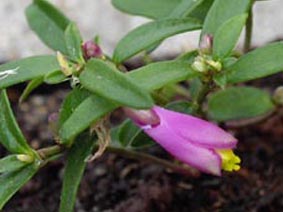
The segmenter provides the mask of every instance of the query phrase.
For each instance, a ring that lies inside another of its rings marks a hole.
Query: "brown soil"
[[[277,114],[262,123],[233,130],[239,141],[237,153],[242,159],[242,167],[240,171],[232,173],[224,173],[222,177],[215,177],[203,174],[199,178],[190,177],[171,172],[159,166],[138,161],[126,159],[113,154],[106,154],[96,161],[89,164],[81,184],[76,205],[76,212],[177,212],[200,211],[260,211],[264,212],[273,211],[283,211],[283,140],[283,110],[281,109]],[[62,174],[64,163],[64,157],[57,162],[53,162],[45,167],[23,188],[19,191],[5,207],[4,212],[52,212],[58,211]],[[41,89],[42,92],[33,96],[19,108],[15,106],[16,113],[21,127],[34,148],[38,148],[52,144],[52,135],[47,126],[47,115],[58,110],[59,105],[67,92],[62,88],[49,94],[50,88]],[[146,151],[164,158],[170,157],[159,147],[155,146]],[[274,87],[277,83],[278,77],[266,79],[264,86],[270,88]],[[18,97],[18,87],[9,91],[14,102]],[[4,150],[0,146],[0,155],[5,155]],[[264,85],[257,81],[255,85]]]

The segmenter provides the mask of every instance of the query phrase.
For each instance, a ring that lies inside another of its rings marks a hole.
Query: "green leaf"
[[[182,113],[189,114],[193,114],[194,110],[193,105],[189,102],[181,100],[177,101],[175,101],[168,104],[166,106],[167,109]]]
[[[28,165],[28,163],[18,160],[17,155],[10,155],[5,157],[1,159],[0,160],[0,174],[4,173],[5,172],[10,172],[15,171],[27,165]]]
[[[142,130],[140,128],[133,124],[131,120],[127,119],[127,120],[123,122],[120,126],[118,130],[118,140],[120,144],[124,147],[126,147],[130,146],[132,142],[139,133],[141,133]]]
[[[118,140],[120,145],[127,148],[142,148],[152,146],[154,143],[151,138],[148,137],[139,127],[134,124],[131,120],[127,119],[121,125],[118,130]]]
[[[141,87],[149,91],[155,90],[160,88],[168,84],[174,83],[188,79],[197,75],[197,73],[191,69],[189,63],[183,61],[173,60],[174,61],[170,61],[158,62],[147,65],[135,70],[128,73],[127,75],[132,79]]]
[[[283,71],[283,42],[276,42],[263,47],[259,48],[244,55],[240,57],[240,59],[231,66],[227,68],[229,72],[227,72],[227,81],[230,83],[234,83],[243,82],[255,79],[264,77]]]
[[[13,153],[26,154],[31,154],[32,150],[27,143],[15,119],[12,111],[10,105],[7,95],[5,90],[1,90],[3,91],[0,91],[0,143],[9,151]]]
[[[67,96],[64,100],[64,101],[61,107],[59,115],[59,127],[61,127],[66,120],[71,116],[74,111],[85,99],[91,95],[92,94],[88,91],[84,89],[78,88],[74,88]]]
[[[81,136],[77,138],[74,144],[69,151],[67,155],[67,161],[66,166],[64,172],[63,182],[63,186],[61,196],[60,208],[60,212],[69,212],[74,211],[74,207],[77,193],[84,171],[86,166],[86,159],[91,153],[95,143],[91,137],[87,136]]]
[[[63,105],[60,117],[62,116],[64,121],[60,121],[62,126],[59,132],[60,136],[64,143],[71,144],[73,139],[81,132],[87,128],[93,123],[99,119],[119,106],[121,106],[117,104],[113,106],[113,103],[106,99],[96,95],[89,97],[83,101],[79,105],[75,104],[75,107],[68,107],[71,109],[66,109],[70,103],[66,103],[70,101],[77,98],[71,96],[67,97]],[[128,76],[144,89],[150,91],[161,88],[169,83],[172,83],[184,80],[189,78],[195,76],[195,74],[191,69],[188,63],[180,61],[168,61],[162,62],[153,63],[131,72],[127,73]],[[65,115],[61,115],[65,110],[68,111]],[[77,95],[79,98],[80,94]],[[81,101],[76,101],[79,103]]]
[[[153,106],[153,102],[150,96],[142,87],[138,87],[135,82],[128,77],[124,74],[120,72],[113,66],[101,60],[97,59],[90,59],[86,65],[84,70],[80,76],[80,81],[83,86],[87,89],[105,98],[115,102],[122,105],[126,105],[135,108],[141,109],[145,108],[149,108]]]
[[[190,51],[180,55],[181,56],[178,56],[177,60],[184,61],[190,64],[192,64],[194,61],[196,56],[197,58],[198,54],[198,50],[192,50],[194,51]]]
[[[112,3],[115,7],[123,12],[134,15],[138,15],[147,17],[153,19],[161,19],[168,18],[169,15],[181,4],[182,0],[128,0],[112,0]],[[189,15],[193,17],[197,18],[203,21],[208,11],[214,0],[204,0],[201,4],[194,9]],[[183,2],[186,1],[188,0],[183,0]]]
[[[246,118],[250,118],[266,114],[266,113],[271,112],[274,108],[270,95],[264,91],[256,88],[250,87],[230,87],[225,90],[219,91],[210,96],[208,103],[208,111],[209,117],[217,121],[224,121],[241,119]]]
[[[189,15],[189,17],[193,17],[198,19],[202,21],[202,23],[205,19],[209,10],[212,5],[214,1],[215,0],[203,0],[201,4],[196,7]]]
[[[66,120],[62,126],[59,131],[59,135],[61,139],[61,143],[65,145],[70,146],[72,143],[74,138],[81,132],[87,128],[93,123],[94,123],[111,111],[118,107],[118,105],[116,105],[103,98],[93,94],[93,95],[87,98],[79,105],[75,108],[71,116]]]
[[[154,145],[155,143],[149,136],[142,131],[131,141],[131,144],[130,148],[133,149],[139,149],[149,147]]]
[[[247,13],[251,5],[251,0],[215,0],[208,13],[205,19],[202,31],[202,35],[207,34],[215,35],[215,34],[219,27],[221,27],[224,22],[235,16]]]
[[[114,51],[113,60],[118,63],[120,63],[127,59],[161,41],[171,36],[184,32],[195,30],[201,28],[201,23],[197,19],[189,18],[183,19],[169,19],[156,21],[145,24],[135,29],[127,34],[123,39],[119,41]]]
[[[8,200],[22,187],[25,183],[31,179],[33,175],[37,172],[38,168],[38,167],[33,164],[30,165],[22,168],[22,169],[12,172],[7,173],[0,176],[0,210],[1,210]]]
[[[126,13],[132,14],[135,15],[139,15],[154,19],[159,19],[167,17],[182,0],[112,0],[112,4],[118,9]]]
[[[60,67],[55,56],[45,55],[47,56],[38,56],[30,57],[7,63],[0,66],[0,89],[5,88],[9,86],[29,80],[41,77],[51,71],[58,70],[60,69]],[[12,74],[4,74],[7,73],[9,72]],[[6,76],[1,78],[1,75]]]
[[[205,0],[182,0],[177,6],[170,14],[168,17],[169,18],[183,18],[187,16],[193,12],[198,6],[202,4]]]
[[[60,70],[56,70],[51,72],[50,72],[45,75],[44,78],[44,82],[48,84],[58,84],[65,81],[67,79],[65,74]]]
[[[66,17],[56,8],[47,1],[43,0],[34,0],[32,4],[26,9],[26,16],[29,24],[31,28],[39,37],[45,44],[51,48],[64,54],[69,54],[65,43],[65,39],[64,32],[71,21]]]
[[[70,23],[66,29],[65,32],[65,40],[69,56],[73,61],[82,62],[84,61],[83,57],[82,46],[82,42],[83,42],[79,31],[75,23]]]
[[[199,77],[196,77],[191,80],[190,81],[190,85],[189,89],[191,97],[194,102],[196,102],[198,97],[202,91],[203,87],[203,83]]]
[[[222,24],[217,30],[214,37],[213,44],[213,54],[214,58],[219,59],[223,59],[228,56],[234,48],[236,44],[242,30],[245,24],[247,18],[247,14],[240,14],[242,15],[235,16],[231,18]]]
[[[43,82],[43,77],[38,77],[40,78],[36,78],[30,81],[24,90],[20,97],[19,102],[21,103],[27,99],[31,92],[41,85]]]

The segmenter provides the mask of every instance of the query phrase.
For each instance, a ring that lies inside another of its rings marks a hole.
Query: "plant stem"
[[[253,5],[254,1],[253,0],[252,4],[251,8],[250,8],[248,17],[245,29],[245,33],[244,48],[244,52],[248,52],[251,46],[252,35],[253,25]]]
[[[183,87],[182,85],[176,84],[174,87],[175,92],[178,94],[187,98],[190,98],[190,96],[187,88]]]
[[[199,172],[196,170],[190,167],[185,167],[168,161],[145,153],[129,150],[111,146],[108,146],[106,150],[108,152],[117,154],[128,158],[140,160],[144,162],[148,162],[157,164],[163,166],[172,170],[189,176],[193,176],[195,177],[199,175]]]
[[[158,158],[154,156],[144,153],[126,149],[110,146],[108,146],[105,151],[111,153],[112,153],[123,156],[129,158],[139,160],[144,162],[148,162],[152,163],[157,164],[170,169],[173,171],[184,174],[188,176],[196,177],[200,174],[197,170],[187,166],[183,166],[163,159]],[[40,149],[37,151],[41,158],[47,162],[50,160],[48,159],[61,155],[63,151],[67,150],[66,149],[59,145],[55,145],[50,147]],[[98,149],[98,145],[97,144],[94,148],[94,152]]]
[[[40,156],[43,160],[45,160],[56,155],[61,153],[64,149],[65,148],[59,145],[55,145],[50,147],[40,149],[37,151]]]
[[[197,96],[193,102],[194,108],[194,110],[196,114],[201,116],[202,117],[206,116],[203,110],[203,106],[202,108],[204,102],[207,95],[210,91],[211,87],[212,88],[210,80],[207,82],[203,82],[203,83]]]

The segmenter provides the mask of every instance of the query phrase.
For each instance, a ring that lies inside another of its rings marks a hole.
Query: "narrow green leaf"
[[[5,88],[9,86],[29,80],[41,77],[51,71],[58,70],[60,69],[60,67],[55,56],[46,55],[44,56],[38,56],[30,57],[7,63],[0,66],[0,89]]]
[[[201,4],[196,7],[189,15],[189,17],[197,18],[198,19],[202,22],[204,21],[206,17],[208,12],[214,1],[215,0],[203,0]]]
[[[172,61],[158,62],[147,65],[135,70],[128,73],[128,76],[132,79],[141,87],[149,91],[155,90],[160,88],[168,84],[173,83],[174,83],[188,79],[197,75],[197,73],[192,70],[189,63],[182,61],[174,60]]]
[[[118,130],[118,140],[119,144],[125,148],[131,148],[129,149],[138,148],[143,148],[148,147],[154,145],[154,143],[151,138],[146,135],[141,129],[134,124],[131,120],[127,119],[121,125]]]
[[[172,12],[173,11],[181,4],[182,0],[129,0],[112,0],[112,3],[115,7],[123,12],[134,15],[138,15],[146,17],[153,19],[161,19],[168,18]],[[203,21],[208,11],[214,0],[204,0],[201,4],[194,9],[189,15],[190,17],[194,17],[199,19]],[[183,2],[186,1],[188,0],[183,0]]]
[[[93,95],[85,99],[80,105],[76,107],[71,116],[66,120],[62,126],[59,131],[59,135],[61,139],[62,144],[67,145],[69,145],[68,146],[72,144],[73,140],[78,134],[84,130],[111,111],[118,107],[118,105],[116,105],[103,98],[93,94]]]
[[[67,155],[67,161],[64,173],[63,182],[63,186],[61,196],[60,208],[60,212],[69,212],[74,211],[74,207],[77,193],[84,171],[86,166],[86,159],[91,153],[95,143],[91,137],[87,136],[81,136],[76,139],[74,144],[69,151]]]
[[[247,13],[251,5],[251,0],[215,0],[208,13],[205,19],[202,31],[202,35],[207,34],[215,35],[216,32],[221,25],[225,22],[231,18],[235,16]]]
[[[22,168],[22,169],[12,172],[7,173],[2,175],[0,175],[0,210],[1,210],[8,200],[22,187],[25,183],[31,179],[33,175],[37,172],[38,168],[38,167],[33,164],[30,165]]]
[[[112,4],[118,9],[126,13],[132,14],[135,15],[139,15],[154,19],[159,19],[167,17],[182,0],[112,0]]]
[[[91,95],[92,94],[88,91],[84,89],[78,88],[74,88],[67,96],[64,100],[63,104],[62,104],[59,115],[59,127],[61,127],[64,122],[71,116],[74,111],[85,99]]]
[[[196,102],[198,97],[202,91],[203,87],[203,83],[199,77],[194,77],[196,78],[191,79],[189,83],[190,83],[189,89],[192,100],[192,101]]]
[[[142,130],[138,127],[132,123],[132,121],[128,119],[129,120],[124,121],[120,126],[118,130],[118,140],[120,144],[124,147],[126,147],[130,146],[132,142],[135,138]]]
[[[24,90],[20,97],[19,102],[21,103],[27,99],[31,92],[41,85],[43,82],[43,77],[38,77],[40,78],[36,78],[30,81]]]
[[[242,14],[233,17],[223,23],[223,25],[219,27],[215,34],[213,42],[213,56],[217,59],[223,59],[229,55],[234,48],[236,44],[242,30],[245,24],[247,18],[247,14]]]
[[[66,29],[65,32],[65,40],[68,52],[68,55],[73,61],[82,62],[84,61],[83,57],[82,48],[82,39],[79,31],[75,23],[70,23]]]
[[[140,87],[137,86],[136,83],[124,74],[119,71],[109,64],[101,60],[97,59],[92,59],[86,64],[85,69],[80,76],[80,81],[83,86],[87,89],[105,98],[115,102],[122,105],[126,105],[135,108],[141,109],[145,108],[149,108],[153,106],[153,102],[149,94]]]
[[[196,56],[197,58],[198,54],[198,50],[192,50],[194,51],[190,51],[180,55],[181,56],[178,56],[177,60],[183,61],[188,63],[191,64],[194,62]]]
[[[274,108],[274,104],[272,103],[271,96],[266,92],[256,88],[250,87],[230,87],[225,90],[219,91],[210,96],[208,103],[208,113],[211,118],[217,121],[224,121],[241,119],[246,118],[250,118],[266,114],[266,113],[271,112]]]
[[[114,51],[113,60],[118,63],[120,63],[127,59],[161,41],[171,36],[184,32],[195,30],[201,28],[201,23],[197,19],[189,18],[183,19],[169,19],[156,21],[145,24],[135,29],[127,34],[117,45]]]
[[[31,28],[39,37],[46,45],[55,50],[67,54],[68,52],[65,42],[64,32],[71,21],[65,16],[56,8],[47,1],[43,0],[34,0],[32,4],[26,9],[26,16],[29,24]]]
[[[182,113],[189,114],[193,114],[194,110],[192,103],[185,101],[181,100],[177,100],[179,101],[175,101],[168,104],[166,106],[167,109]]]
[[[70,95],[71,98],[67,97],[61,111],[60,118],[62,115],[64,121],[60,121],[62,126],[59,132],[60,136],[64,143],[70,144],[75,137],[81,132],[87,128],[93,123],[103,116],[112,111],[119,106],[119,104],[113,105],[113,102],[110,101],[96,95],[89,97],[83,101],[79,105],[75,104],[75,107],[69,107],[68,105],[72,103],[66,103],[70,101],[77,98]],[[173,83],[187,79],[191,77],[195,76],[195,74],[191,69],[188,63],[181,61],[168,61],[164,62],[159,62],[151,64],[135,70],[126,74],[141,87],[146,90],[150,91],[161,88],[169,83]],[[64,110],[70,111],[63,115]],[[80,103],[80,100],[75,102]],[[70,109],[64,109],[68,107]]]
[[[182,18],[186,17],[194,11],[198,6],[202,4],[205,0],[182,0],[173,11],[172,11],[168,17],[169,18]]]
[[[227,72],[227,81],[230,83],[234,83],[243,82],[255,79],[264,77],[283,71],[283,42],[276,42],[263,47],[257,49],[246,54],[242,56],[239,60],[226,69],[230,72]]]
[[[60,70],[56,70],[51,72],[50,72],[45,75],[44,78],[44,82],[48,84],[58,84],[63,82],[67,79],[65,74]]]
[[[1,159],[0,160],[0,174],[1,174],[5,172],[10,172],[15,171],[29,164],[25,162],[23,162],[17,159],[17,155],[10,155],[5,157]]]
[[[28,144],[27,143],[15,119],[12,111],[10,105],[7,95],[5,90],[1,90],[3,91],[0,91],[0,143],[8,150],[13,153],[26,154],[30,154],[32,151]]]

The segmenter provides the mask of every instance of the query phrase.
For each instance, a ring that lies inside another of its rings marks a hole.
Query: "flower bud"
[[[123,108],[123,109],[127,116],[130,118],[137,124],[144,127],[145,128],[150,128],[156,126],[160,123],[160,120],[156,113],[152,110],[136,110],[129,108],[125,108],[127,107]]]
[[[195,60],[192,64],[193,71],[194,70],[198,72],[204,73],[208,71],[208,68],[204,59],[202,58],[204,57],[198,56],[195,58]]]
[[[213,42],[213,36],[209,34],[204,34],[206,35],[203,35],[199,44],[199,48],[201,52],[202,53],[206,54],[210,53],[212,48]]]
[[[91,58],[101,58],[103,57],[103,53],[100,47],[94,42],[90,40],[90,41],[85,42],[82,46],[83,51],[84,55],[84,58],[87,60]]]
[[[218,61],[211,60],[207,60],[206,62],[213,70],[217,71],[221,71],[222,67],[222,64]]]
[[[282,105],[283,105],[283,86],[279,86],[275,91],[273,95],[274,100],[277,104]]]
[[[18,160],[22,162],[28,163],[32,163],[34,161],[34,157],[30,156],[31,155],[22,154],[18,154],[17,157]]]

